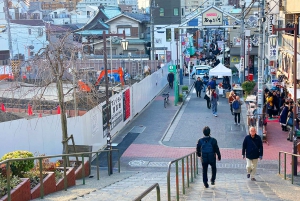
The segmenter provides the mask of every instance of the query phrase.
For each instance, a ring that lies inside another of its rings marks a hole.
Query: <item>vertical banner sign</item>
[[[120,94],[117,94],[112,97],[111,98],[111,130],[117,126],[121,121],[122,123],[123,115],[123,97],[122,93],[118,93]]]
[[[171,61],[171,51],[166,51],[166,59],[167,63]]]
[[[103,130],[103,138],[105,138],[107,134],[108,122],[110,120],[110,116],[107,115],[107,112],[106,105],[105,103],[102,107],[102,114]],[[110,111],[110,108],[109,109]]]
[[[123,92],[123,121],[126,121],[130,116],[130,109],[131,111],[130,104],[130,88],[128,89],[127,90]]]
[[[278,42],[277,38],[278,39],[276,35],[270,35],[268,39],[268,57],[269,61],[277,61],[278,57]]]
[[[244,57],[241,57],[240,60],[240,69],[238,70],[243,71],[244,69]]]

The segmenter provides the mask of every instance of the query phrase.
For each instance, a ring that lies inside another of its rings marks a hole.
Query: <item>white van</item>
[[[198,66],[194,66],[195,70],[195,75],[194,77],[196,81],[199,76],[201,79],[202,79],[205,74],[209,75],[209,70],[213,68],[212,67],[207,65],[196,65]]]

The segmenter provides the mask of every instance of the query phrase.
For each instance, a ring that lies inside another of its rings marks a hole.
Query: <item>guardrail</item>
[[[281,175],[281,154],[284,154],[284,178],[286,181],[286,156],[289,155],[290,155],[292,160],[291,165],[291,171],[292,169],[291,176],[291,182],[293,185],[294,181],[294,169],[293,167],[295,158],[298,159],[296,158],[300,157],[300,155],[296,154],[294,154],[286,152],[280,151],[279,154],[279,175]]]
[[[67,170],[66,171],[67,165],[66,167],[67,161],[67,157],[72,156],[81,156],[82,160],[82,177],[83,183],[81,184],[85,185],[85,173],[84,160],[84,156],[88,154],[96,154],[97,178],[98,181],[100,177],[99,168],[99,153],[106,152],[107,152],[108,168],[108,175],[110,175],[110,156],[111,152],[116,151],[118,154],[118,171],[120,174],[120,159],[119,150],[117,149],[112,149],[110,150],[105,150],[93,152],[84,152],[68,154],[54,155],[47,156],[43,156],[24,158],[17,158],[5,160],[1,162],[0,161],[0,165],[2,164],[6,164],[6,168],[7,190],[7,201],[11,201],[11,194],[10,177],[11,167],[10,169],[10,164],[16,161],[39,160],[40,185],[40,198],[44,199],[44,195],[43,174],[43,165],[42,160],[45,159],[62,157],[64,166],[63,168],[64,170],[64,190],[67,190],[67,178],[66,174]]]
[[[170,181],[171,167],[173,163],[175,163],[176,173],[176,197],[177,201],[179,201],[179,185],[178,166],[178,162],[181,161],[181,165],[182,187],[182,191],[184,195],[185,193],[185,176],[184,178],[185,172],[185,160],[186,162],[186,167],[187,183],[187,187],[189,187],[190,179],[191,178],[191,181],[192,183],[195,177],[196,179],[196,172],[198,175],[198,162],[197,158],[196,151],[195,152],[169,162],[167,176],[167,185],[168,201],[171,201],[171,192]],[[191,177],[190,178],[190,173],[191,175]]]
[[[144,191],[143,193],[133,200],[134,201],[141,201],[142,199],[143,198],[147,195],[155,188],[156,188],[157,197],[157,201],[160,201],[161,200],[160,193],[160,188],[158,183],[156,183],[154,184]]]

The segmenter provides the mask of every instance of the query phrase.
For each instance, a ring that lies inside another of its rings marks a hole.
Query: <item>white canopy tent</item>
[[[218,65],[209,71],[209,76],[219,76],[217,77],[224,76],[230,76],[231,78],[231,83],[230,83],[232,86],[232,70],[226,67],[221,63],[218,64]]]

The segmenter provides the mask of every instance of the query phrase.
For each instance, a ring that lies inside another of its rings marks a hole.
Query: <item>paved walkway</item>
[[[69,191],[73,192],[72,199],[85,200],[132,200],[143,191],[156,182],[160,184],[162,200],[167,200],[166,178],[168,162],[195,151],[196,142],[203,135],[201,131],[204,126],[210,126],[212,130],[212,136],[217,139],[221,150],[222,160],[217,163],[218,171],[216,185],[204,190],[203,186],[200,166],[198,176],[188,189],[186,195],[181,195],[179,200],[188,200],[192,201],[203,200],[297,200],[300,196],[300,189],[298,185],[294,185],[278,176],[278,154],[280,150],[291,152],[292,143],[286,140],[287,133],[281,131],[279,122],[268,122],[268,139],[269,145],[264,144],[264,155],[263,160],[259,161],[257,173],[257,182],[253,182],[246,178],[245,161],[241,157],[241,151],[242,141],[247,133],[245,125],[245,106],[243,106],[243,116],[240,126],[234,125],[233,117],[230,113],[227,98],[220,98],[218,109],[218,117],[214,117],[209,109],[207,109],[203,98],[197,98],[192,89],[184,104],[176,106],[171,104],[164,108],[162,99],[159,95],[114,139],[112,143],[120,143],[124,137],[133,129],[143,126],[141,132],[132,144],[128,146],[121,158],[121,173],[115,173],[110,177],[105,177],[103,181],[98,181],[93,178],[86,180],[88,190],[78,194],[82,186],[77,186],[65,192],[55,194],[57,200],[71,200]],[[174,168],[172,168],[171,177],[171,184],[172,200],[175,200],[175,177]],[[144,200],[156,200],[156,194],[153,190]],[[172,101],[174,91],[167,88],[163,92],[170,91]],[[45,200],[55,200],[53,195],[48,195]],[[105,179],[108,185],[101,185]],[[186,78],[184,84],[189,83]]]

